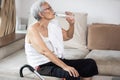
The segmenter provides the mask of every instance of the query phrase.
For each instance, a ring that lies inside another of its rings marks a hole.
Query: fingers
[[[72,76],[73,76],[72,72],[70,71],[68,71],[71,77]]]
[[[71,72],[72,76],[77,77],[79,76],[79,74],[77,70],[73,68],[72,68]]]
[[[74,68],[72,67],[68,67],[67,70],[69,72],[70,76],[78,77],[79,75],[78,71]]]
[[[65,12],[67,16],[66,15],[66,19],[69,23],[70,24],[74,24],[75,20],[74,19],[74,14],[71,12]]]
[[[75,21],[73,17],[66,17],[66,21],[67,20],[69,24],[74,24]]]

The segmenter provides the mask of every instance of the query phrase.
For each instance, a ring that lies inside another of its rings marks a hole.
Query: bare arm
[[[62,29],[63,37],[64,41],[68,40],[72,38],[74,33],[74,23],[75,21],[72,13],[71,12],[67,12],[65,13],[69,16],[67,17],[66,18],[67,22],[68,20],[69,25],[69,29],[67,30]]]

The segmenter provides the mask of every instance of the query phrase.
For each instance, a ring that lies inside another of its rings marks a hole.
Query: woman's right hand
[[[67,67],[63,68],[65,71],[69,72],[70,76],[79,77],[79,73],[78,72],[75,68],[70,66],[65,66]]]

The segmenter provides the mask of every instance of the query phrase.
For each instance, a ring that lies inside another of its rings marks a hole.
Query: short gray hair
[[[32,17],[33,15],[35,19],[39,21],[41,18],[39,15],[39,12],[43,11],[42,10],[41,5],[47,1],[44,0],[38,0],[32,5],[31,10],[31,12],[30,10]]]

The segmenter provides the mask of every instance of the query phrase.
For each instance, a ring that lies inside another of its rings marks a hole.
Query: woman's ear
[[[41,17],[43,17],[42,13],[40,12],[37,14]]]

